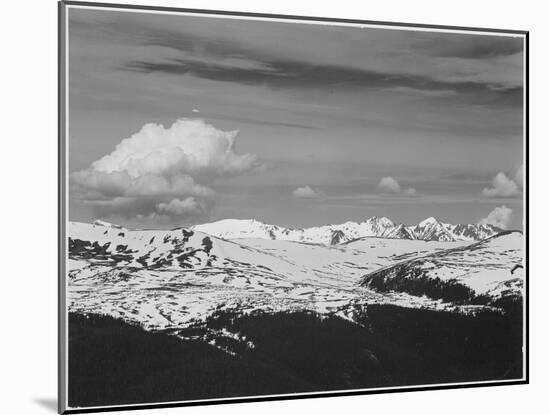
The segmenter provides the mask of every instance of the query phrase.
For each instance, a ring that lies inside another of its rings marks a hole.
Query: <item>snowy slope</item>
[[[350,221],[342,224],[330,225],[300,229],[287,228],[263,223],[255,220],[249,220],[227,219],[211,223],[196,225],[191,229],[210,234],[225,239],[256,238],[293,241],[329,245],[341,243],[368,236],[402,239],[415,239],[431,241],[479,241],[502,231],[498,228],[491,225],[455,225],[443,223],[432,217],[424,220],[417,225],[409,226],[394,223],[386,217],[374,217],[359,223]]]
[[[462,279],[471,279],[473,284],[487,285],[494,295],[507,288],[491,282],[497,279],[504,284],[509,281],[493,275],[496,260],[513,264],[522,253],[500,246],[507,241],[496,238],[476,244],[468,241],[448,242],[366,237],[334,245],[323,245],[271,239],[263,237],[224,240],[199,231],[181,228],[172,230],[131,230],[103,222],[91,224],[71,222],[69,226],[68,293],[69,307],[71,311],[102,313],[137,322],[151,329],[183,327],[203,320],[218,310],[227,309],[243,312],[258,310],[276,311],[297,309],[337,314],[352,319],[355,308],[363,303],[388,303],[405,306],[444,309],[454,306],[443,301],[403,291],[382,292],[359,282],[363,276],[421,259],[427,264],[424,258],[437,258],[441,269],[462,267]],[[466,254],[470,248],[476,252],[472,259]]]
[[[453,296],[471,300],[476,297],[479,302],[482,295],[489,301],[498,299],[504,296],[520,296],[523,288],[523,278],[524,238],[521,232],[504,232],[485,240],[466,246],[444,250],[406,260],[380,269],[364,276],[361,281],[362,286],[385,291],[396,289],[417,294],[421,292],[433,298],[441,298],[441,296]]]

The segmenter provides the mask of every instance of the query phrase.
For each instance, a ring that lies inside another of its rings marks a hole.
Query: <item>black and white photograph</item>
[[[60,409],[70,411],[326,396],[527,383],[528,273],[527,238],[527,32],[430,26],[183,10],[146,9],[66,2],[60,5],[60,170],[60,340],[61,360]]]

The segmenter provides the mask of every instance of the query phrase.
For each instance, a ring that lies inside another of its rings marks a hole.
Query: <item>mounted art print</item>
[[[61,2],[60,10],[60,311],[60,412],[142,408],[527,383],[527,375],[527,91],[527,32],[334,19],[74,2]]]

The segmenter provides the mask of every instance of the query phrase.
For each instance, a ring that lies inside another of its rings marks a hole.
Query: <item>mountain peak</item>
[[[420,222],[419,225],[421,227],[429,226],[435,224],[440,223],[438,219],[432,216],[430,217],[429,217]]]
[[[394,222],[390,219],[386,217],[382,216],[383,217],[374,216],[370,218],[365,222],[374,223],[376,223],[382,226],[387,227],[391,227],[395,226]]]

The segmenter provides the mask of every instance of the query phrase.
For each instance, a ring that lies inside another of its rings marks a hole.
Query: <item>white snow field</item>
[[[225,240],[204,232],[209,231],[223,235],[234,235],[238,228],[224,227],[224,231],[216,230],[212,224],[172,230],[131,230],[97,220],[92,224],[69,222],[68,305],[70,311],[105,314],[141,324],[148,329],[162,329],[184,327],[203,320],[218,310],[232,310],[244,313],[256,310],[274,311],[295,310],[310,310],[324,314],[333,313],[351,320],[358,306],[367,303],[385,303],[411,307],[472,311],[482,306],[467,305],[459,306],[423,296],[415,296],[402,292],[379,292],[361,285],[362,278],[380,270],[390,270],[394,267],[421,267],[431,275],[444,279],[455,278],[478,292],[497,296],[513,287],[521,291],[523,278],[521,266],[523,259],[523,236],[518,232],[500,235],[478,242],[467,240],[442,240],[394,239],[368,236],[357,239],[347,236],[343,242],[333,244],[324,237],[303,237],[309,240],[322,241],[315,244],[267,237],[254,226],[234,240]],[[378,224],[382,229],[387,221]]]
[[[521,232],[514,231],[503,233],[469,245],[432,253],[395,264],[384,267],[365,276],[364,280],[367,281],[373,277],[379,275],[386,279],[398,278],[425,277],[432,279],[438,279],[444,282],[452,280],[463,284],[471,289],[478,295],[486,295],[497,298],[503,294],[520,294],[523,287],[523,262],[524,254],[523,249],[524,239]]]

